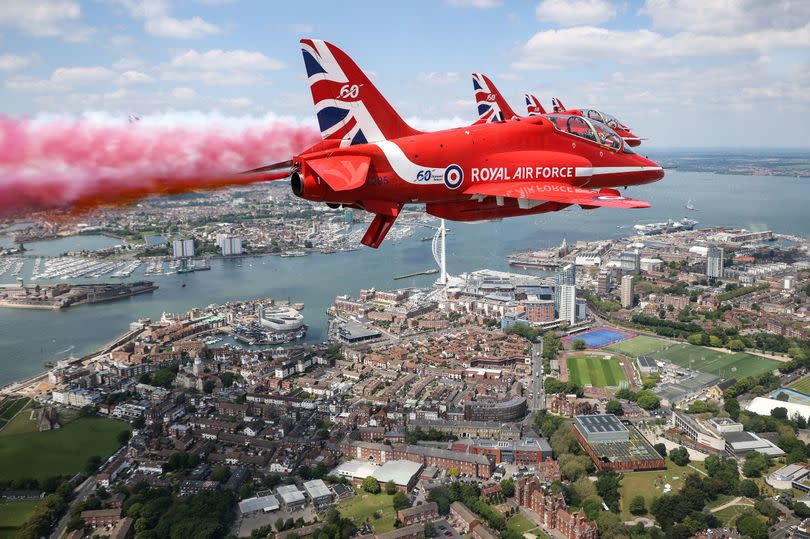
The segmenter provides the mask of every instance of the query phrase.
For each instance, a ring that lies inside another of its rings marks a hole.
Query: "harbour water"
[[[429,285],[437,276],[425,275],[395,281],[393,277],[425,270],[433,265],[429,242],[421,242],[419,233],[399,243],[385,242],[379,250],[363,248],[357,251],[286,258],[271,256],[212,260],[210,271],[145,277],[160,286],[156,292],[109,303],[79,306],[61,311],[0,309],[0,385],[40,372],[46,362],[57,360],[69,354],[77,356],[89,353],[125,330],[130,322],[142,317],[159,318],[162,312],[182,312],[192,307],[267,296],[306,303],[303,313],[309,328],[307,341],[320,341],[326,337],[326,309],[337,294],[356,294],[359,289],[372,286],[383,289]],[[558,245],[564,237],[569,242],[626,236],[632,233],[632,225],[688,216],[701,222],[698,226],[730,226],[808,236],[810,232],[807,204],[810,199],[810,181],[806,178],[741,176],[669,171],[665,179],[657,184],[628,189],[626,195],[650,201],[654,207],[642,210],[597,209],[588,211],[577,208],[550,214],[479,223],[447,223],[451,231],[447,237],[448,269],[452,274],[486,267],[508,271],[507,257],[515,251]],[[118,240],[97,236],[83,236],[26,244],[30,255],[55,256],[70,250],[96,249],[117,244]],[[34,258],[28,258],[21,275],[30,278]],[[126,280],[144,279],[142,266]],[[9,274],[0,277],[0,283],[15,282]],[[690,197],[697,211],[684,208]],[[0,245],[9,243],[0,237]]]

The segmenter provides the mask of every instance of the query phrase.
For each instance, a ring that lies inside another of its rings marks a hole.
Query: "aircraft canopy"
[[[623,144],[622,138],[605,124],[599,121],[593,121],[581,116],[552,114],[545,116],[556,129],[591,141],[602,145],[616,151],[621,151]]]

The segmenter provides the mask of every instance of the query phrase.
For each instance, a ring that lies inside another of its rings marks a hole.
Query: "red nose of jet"
[[[645,157],[636,155],[636,157],[640,162],[639,164],[642,168],[639,174],[640,179],[639,184],[651,183],[662,179],[665,173],[663,167],[659,164]]]

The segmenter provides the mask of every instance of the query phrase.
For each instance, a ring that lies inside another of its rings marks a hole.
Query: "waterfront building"
[[[194,239],[178,239],[173,241],[173,258],[181,258],[192,257],[195,255],[194,246]]]
[[[243,250],[242,239],[238,237],[233,237],[223,234],[217,234],[217,242],[223,256],[234,256],[243,254]]]

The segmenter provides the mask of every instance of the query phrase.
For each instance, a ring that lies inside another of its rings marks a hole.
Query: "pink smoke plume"
[[[236,175],[241,171],[288,159],[321,138],[316,129],[275,122],[265,126],[239,129],[215,127],[161,127],[141,124],[105,125],[83,120],[56,120],[37,122],[0,116],[0,217],[53,209],[80,211],[104,205],[128,204],[149,195],[182,193],[202,189],[213,189],[268,180],[266,175]]]

